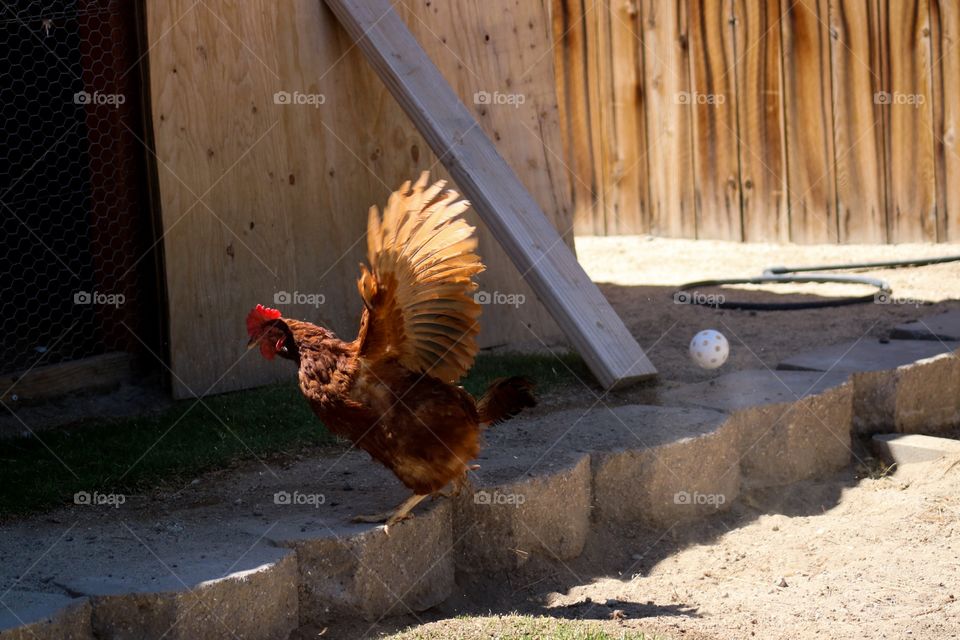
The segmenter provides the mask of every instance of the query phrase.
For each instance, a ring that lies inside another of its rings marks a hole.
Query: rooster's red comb
[[[246,319],[248,333],[251,338],[255,336],[259,331],[264,322],[280,318],[282,314],[278,310],[266,307],[261,304],[257,304],[256,307],[251,310]]]

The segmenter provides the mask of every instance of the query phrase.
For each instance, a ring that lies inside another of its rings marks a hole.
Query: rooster
[[[477,286],[472,277],[485,269],[476,252],[475,229],[460,216],[470,205],[441,181],[427,187],[429,175],[425,171],[413,185],[408,181],[389,197],[382,218],[375,204],[369,211],[367,237],[369,265],[362,265],[358,286],[364,306],[357,338],[349,343],[339,339],[330,330],[310,323],[282,317],[279,311],[258,305],[247,315],[248,348],[258,347],[267,360],[279,356],[298,364],[300,389],[316,415],[335,434],[348,439],[394,473],[414,494],[391,512],[353,518],[359,522],[386,522],[388,527],[411,516],[413,508],[427,496],[459,493],[479,451],[482,428],[503,421],[535,403],[531,381],[519,376],[495,380],[478,401],[457,383],[474,364],[481,309],[473,294]],[[441,493],[452,482],[451,493]]]

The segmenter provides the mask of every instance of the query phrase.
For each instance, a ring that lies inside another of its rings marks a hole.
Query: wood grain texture
[[[690,56],[691,79],[690,90],[684,107],[692,112],[694,176],[696,186],[697,238],[743,240],[739,160],[733,0],[718,0],[711,2],[689,0]]]
[[[243,317],[256,302],[274,305],[275,293],[322,295],[326,303],[316,306],[307,301],[280,307],[286,316],[323,323],[347,339],[356,334],[361,304],[355,284],[363,254],[366,210],[406,179],[435,164],[434,174],[443,177],[442,166],[324,4],[308,0],[195,3],[189,0],[147,3],[152,98],[162,206],[170,320],[170,356],[176,397],[248,387],[290,376],[289,370],[245,353]],[[536,3],[510,3],[511,11],[483,12],[459,2],[447,13],[423,3],[412,4],[403,17],[441,62],[442,70],[478,113],[485,107],[471,103],[477,89],[512,91],[503,85],[508,77],[526,97],[523,104],[489,108],[478,125],[490,135],[555,225],[565,233],[572,225],[567,177],[561,165],[552,55],[547,6]],[[518,308],[494,304],[485,308],[482,345],[527,341],[558,331],[554,322],[481,224],[480,249],[488,270],[480,279],[482,290],[525,294],[527,303]],[[323,104],[276,104],[276,92],[324,97]],[[573,242],[568,232],[561,243]]]
[[[614,124],[609,102],[613,94],[612,56],[610,34],[610,16],[602,0],[594,0],[584,13],[584,29],[586,33],[586,46],[584,60],[587,78],[587,96],[589,101],[591,157],[593,161],[593,185],[594,218],[593,233],[606,234],[613,213],[609,187],[611,177],[613,156],[616,143]]]
[[[920,242],[937,240],[936,174],[934,157],[931,70],[930,14],[927,0],[899,0],[889,3],[880,3],[881,41],[884,46],[883,64],[884,88],[882,106],[885,130],[887,181],[887,211],[891,242]]]
[[[552,50],[552,32],[549,19],[550,1],[498,0],[496,12],[476,2],[433,2],[398,4],[399,14],[417,41],[428,49],[428,55],[479,126],[475,133],[485,133],[560,235],[565,246],[573,250],[573,215],[568,175],[564,165]],[[519,308],[503,305],[486,305],[481,326],[480,343],[484,346],[521,342],[536,343],[559,336],[561,331],[526,280],[519,273],[485,221],[472,209],[466,216],[478,228],[481,256],[488,270],[479,276],[482,291],[521,294],[527,302]],[[439,158],[380,79],[376,78],[378,86],[379,140],[406,140],[397,153],[410,158],[409,177],[415,175],[412,148],[416,145],[422,156],[417,166],[426,162],[438,176],[450,176],[461,193],[466,189],[445,168],[446,158]],[[383,156],[383,170],[388,176],[397,169],[391,156]],[[368,74],[375,76],[366,60],[360,63]],[[489,93],[492,103],[485,103],[476,98]],[[504,103],[496,103],[494,95],[507,96]]]
[[[384,0],[365,2],[358,0],[326,0],[328,4],[389,89],[434,149],[513,261],[549,309],[603,386],[612,387],[655,374],[655,369],[595,285],[583,271],[561,237],[473,119],[408,30]]]
[[[885,186],[885,151],[882,107],[874,97],[883,90],[880,46],[881,36],[879,4],[876,0],[830,0],[830,26],[833,37],[831,51],[834,94],[834,132],[837,179],[839,242],[844,243],[883,243],[888,241]]]
[[[649,231],[649,221],[646,161],[647,143],[642,101],[643,84],[642,45],[639,30],[639,7],[631,0],[554,0],[556,55],[558,74],[558,94],[565,111],[561,121],[564,131],[566,164],[573,180],[575,233],[582,234],[643,233]]]
[[[614,149],[610,172],[606,181],[609,186],[607,228],[607,234],[636,234],[649,232],[650,224],[648,177],[646,169],[648,149],[646,125],[644,118],[643,64],[641,27],[642,21],[641,8],[636,0],[612,0],[608,7],[611,49],[612,99],[608,103],[612,111]]]
[[[132,380],[131,357],[129,353],[112,352],[104,354],[56,364],[35,367],[23,372],[0,376],[0,401],[7,403],[12,401],[14,396],[20,401],[32,401],[59,397],[69,393],[107,389]]]
[[[960,38],[960,2],[956,0],[930,0],[932,65],[931,74],[933,93],[933,137],[937,190],[937,218],[938,240],[950,242],[960,242],[960,141]]]
[[[781,0],[782,18],[781,22],[783,71],[783,96],[788,195],[791,241],[801,243],[834,243],[838,241],[837,203],[833,125],[833,91],[831,79],[829,13],[827,0]]]
[[[784,111],[782,86],[780,12],[779,0],[734,0],[736,45],[737,115],[738,120],[740,181],[742,197],[743,239],[747,241],[788,241],[790,236],[784,132]]]
[[[552,7],[554,49],[559,115],[563,144],[563,156],[569,177],[573,211],[574,229],[575,234],[603,234],[602,218],[596,205],[597,183],[592,149],[591,110],[589,84],[593,78],[587,74],[587,47],[591,45],[585,22],[586,12],[595,10],[594,0],[554,0]]]
[[[687,3],[679,1],[642,0],[640,7],[642,27],[645,110],[647,137],[646,169],[649,182],[650,229],[653,234],[670,237],[695,237],[697,232],[694,192],[694,169],[692,153],[692,130],[691,109],[681,103],[681,96],[690,95],[689,41]]]
[[[170,351],[174,396],[181,397],[238,387],[219,379],[237,372],[252,384],[267,382],[278,377],[244,354],[242,317],[257,302],[273,303],[273,293],[296,281],[289,213],[294,207],[292,189],[285,184],[278,127],[281,112],[273,106],[276,61],[268,47],[277,13],[268,6],[254,17],[233,4],[221,7],[216,15],[204,7],[184,0],[148,6],[148,27],[151,44],[151,88],[162,213],[169,315]],[[224,37],[220,18],[226,21],[241,37]]]

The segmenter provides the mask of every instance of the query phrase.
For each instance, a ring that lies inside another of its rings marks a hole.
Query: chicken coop
[[[3,108],[7,127],[0,181],[4,233],[0,377],[27,399],[157,373],[179,398],[261,385],[288,373],[245,355],[244,315],[257,302],[280,307],[285,315],[324,323],[345,338],[355,335],[361,305],[356,285],[368,207],[423,170],[446,178],[445,153],[434,152],[324,1],[65,0],[53,2],[6,2],[0,8]],[[960,5],[954,0],[511,0],[486,2],[406,0],[392,6],[571,250],[575,234],[636,234],[765,242],[830,243],[956,242],[960,237],[960,45]],[[560,334],[554,319],[476,213],[484,264],[480,292],[526,301],[520,305],[488,305],[480,339],[483,346],[530,344]]]

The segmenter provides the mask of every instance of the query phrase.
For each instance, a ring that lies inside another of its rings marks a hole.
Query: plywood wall
[[[960,45],[956,0],[556,0],[555,32],[567,45],[557,55],[565,111],[575,116],[565,120],[568,161],[575,169],[575,225],[583,233],[646,233],[697,238],[810,243],[959,242],[958,135]]]
[[[170,358],[176,396],[198,395],[256,385],[292,375],[286,363],[267,363],[245,348],[244,316],[257,301],[272,305],[281,292],[299,295],[302,303],[280,306],[284,315],[322,322],[346,339],[354,337],[361,307],[355,284],[358,262],[363,259],[366,209],[424,168],[444,177],[440,164],[322,3],[315,0],[254,0],[195,3],[190,0],[151,0],[147,3],[152,101],[163,220],[170,321]],[[551,43],[551,19],[549,1],[498,0],[490,6],[465,1],[437,2],[421,1],[396,4],[401,16],[567,241],[572,245],[572,208],[569,182],[564,166]],[[481,223],[479,247],[489,270],[480,278],[483,290],[524,294],[523,305],[486,307],[481,338],[484,345],[534,341],[556,334],[556,327]]]

